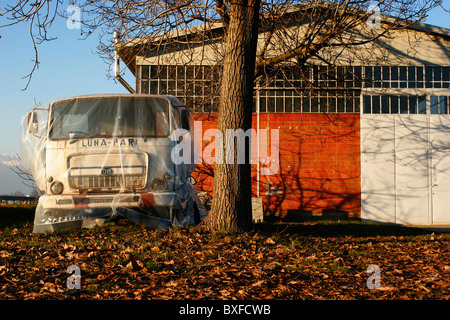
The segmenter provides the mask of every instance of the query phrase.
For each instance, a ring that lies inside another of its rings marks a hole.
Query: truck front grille
[[[138,153],[112,153],[102,154],[98,153],[88,154],[76,154],[70,155],[68,159],[69,169],[69,183],[71,188],[83,190],[108,191],[116,191],[126,189],[141,189],[145,188],[147,181],[148,154],[139,152]]]
[[[146,180],[144,175],[112,175],[108,176],[75,176],[69,178],[69,182],[72,188],[79,189],[117,189],[126,188],[141,189],[145,187]]]

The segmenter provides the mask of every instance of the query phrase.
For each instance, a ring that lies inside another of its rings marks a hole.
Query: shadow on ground
[[[12,205],[8,206],[0,206],[0,228],[2,229],[8,227],[19,227],[23,226],[27,224],[33,223],[34,219],[35,209],[35,205]]]
[[[408,227],[400,225],[361,221],[359,218],[352,218],[343,213],[323,214],[319,216],[308,213],[300,214],[288,214],[281,218],[273,215],[264,216],[264,222],[255,224],[255,232],[268,235],[278,234],[321,237],[325,238],[350,236],[359,237],[394,236],[409,236],[422,235],[436,233],[450,233],[450,228],[427,228]],[[33,224],[35,210],[35,206],[0,206],[0,229],[9,228],[19,228],[29,224]]]
[[[303,236],[326,237],[341,237],[346,236],[365,237],[388,236],[410,236],[430,234],[434,232],[439,233],[443,233],[450,232],[450,230],[435,228],[421,228],[368,221],[361,221],[361,219],[356,217],[350,217],[345,213],[329,213],[325,212],[319,216],[308,212],[290,213],[282,217],[270,215],[264,217],[264,222],[255,225],[255,231],[263,233],[276,233],[293,234]]]

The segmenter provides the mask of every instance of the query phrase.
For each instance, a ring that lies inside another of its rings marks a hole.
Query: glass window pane
[[[338,98],[337,101],[337,112],[345,112],[344,103],[344,98]],[[368,96],[364,96],[365,98]]]
[[[381,113],[380,112],[380,96],[372,96],[372,113],[377,114]]]
[[[150,94],[156,94],[160,93],[158,91],[158,81],[156,80],[152,80],[154,81],[150,81]]]
[[[267,105],[267,99],[264,97],[260,97],[260,112],[267,112],[267,108],[266,103]]]
[[[285,96],[285,112],[293,112],[293,108],[291,107],[293,107],[292,102],[293,104],[293,98],[291,96],[287,96],[286,98]]]
[[[318,98],[314,97],[315,98],[311,98],[311,112],[318,112],[319,110],[318,102]]]
[[[294,104],[293,108],[294,106],[293,112],[300,112],[302,111],[301,106],[302,108],[301,101],[302,99],[299,97],[294,97]]]
[[[372,113],[371,112],[371,96],[363,96],[363,113],[368,114]]]
[[[327,99],[326,97],[322,97],[320,98],[319,99],[319,112],[328,112],[328,108]]]
[[[372,87],[373,78],[372,77],[372,67],[365,67],[365,83],[366,87]]]
[[[344,112],[349,113],[353,113],[354,111],[353,105],[355,101],[353,98],[347,98],[345,102],[347,104],[345,105],[346,111]]]
[[[162,79],[167,79],[167,68],[168,70],[167,66],[160,66],[159,69],[159,78]]]
[[[384,66],[382,69],[382,77],[383,81],[389,81],[390,79],[390,67]]]
[[[275,87],[280,88],[282,88],[286,86],[290,86],[290,82],[285,80],[276,80],[275,83]],[[283,74],[279,75],[282,76],[282,75]]]
[[[149,69],[150,79],[157,79],[158,77],[158,66],[149,66]]]
[[[202,80],[203,78],[203,66],[196,66],[194,69],[194,78],[197,80]]]
[[[419,96],[418,99],[419,114],[426,114],[426,97],[424,96]]]
[[[194,84],[195,82],[194,91],[194,95],[197,96],[202,96],[203,94],[203,85],[202,81],[195,81]]]
[[[159,94],[165,95],[166,93],[167,95],[167,81],[160,81],[159,86]]]
[[[194,66],[190,65],[188,65],[187,67],[186,65],[185,75],[187,80],[193,80],[194,78]]]
[[[176,67],[177,73],[177,79],[183,79],[184,81],[185,77],[185,66],[178,66]]]
[[[267,112],[275,112],[275,99],[274,97],[271,97],[267,98]]]
[[[381,80],[381,67],[377,66],[375,67],[374,68],[374,80]]]
[[[311,112],[310,111],[310,99],[309,97],[306,97],[302,98],[302,112],[307,113]]]
[[[329,98],[329,101],[328,112],[335,113],[336,111],[336,98]]]
[[[416,68],[417,74],[416,72],[417,81],[423,81],[423,67],[418,67]]]
[[[400,96],[400,113],[403,114],[408,114],[408,97],[406,96]]]
[[[280,97],[276,97],[276,112],[282,113],[283,111],[284,113],[284,98]]]
[[[440,110],[440,114],[448,114],[448,109],[447,100],[445,96],[440,96],[442,97],[439,97]]]
[[[441,81],[442,79],[441,71],[441,67],[440,66],[437,66],[433,67],[434,82],[435,81]]]
[[[400,80],[405,81],[407,80],[407,68],[405,67],[400,67]]]
[[[149,82],[147,81],[142,81],[141,84],[141,93],[144,94],[148,94],[149,92]]]
[[[391,80],[394,81],[398,81],[399,79],[398,67],[391,67]]]
[[[413,82],[415,82],[416,78],[416,75],[415,72],[416,74],[415,70],[416,71],[414,66],[409,66],[408,69],[408,81]]]
[[[425,66],[425,81],[430,82],[431,82],[433,77],[432,78],[432,74],[433,70],[432,67],[427,66],[426,68]]]
[[[448,67],[442,67],[442,80],[445,81],[450,81],[450,67],[446,66]]]
[[[149,66],[147,65],[143,65],[141,71],[141,77],[144,81],[145,80],[149,79]]]
[[[176,81],[168,81],[168,94],[171,95],[176,95]]]
[[[354,100],[355,106],[354,111],[355,113],[359,113],[360,111],[360,98],[358,97],[357,96]]]
[[[177,78],[176,67],[177,66],[169,66],[168,69],[168,79],[175,80]]]
[[[433,114],[438,114],[439,110],[439,103],[438,105],[439,100],[437,96],[431,96],[430,99],[430,113]]]
[[[350,69],[350,71],[353,73],[351,74],[353,81],[353,86],[357,88],[361,87],[361,72],[362,68],[358,66],[357,67],[353,67],[353,70]]]
[[[399,108],[399,97],[397,96],[390,96],[391,108],[391,114],[398,114]]]
[[[412,114],[417,114],[417,96],[409,96],[409,113]]]
[[[318,66],[314,65],[312,69],[314,70],[312,70],[313,72],[313,82],[316,86],[318,83]]]
[[[382,113],[384,114],[388,114],[390,113],[389,106],[389,96],[385,95],[384,94],[381,98]]]
[[[338,67],[337,68],[337,87],[344,87],[344,79],[345,75],[344,72],[344,68],[340,66]]]

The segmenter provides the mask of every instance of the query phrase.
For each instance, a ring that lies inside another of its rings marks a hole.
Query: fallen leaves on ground
[[[227,299],[450,299],[450,261],[448,252],[450,241],[450,234],[415,231],[397,234],[393,232],[385,234],[353,232],[355,228],[363,228],[362,222],[337,233],[335,225],[323,226],[313,229],[311,224],[279,225],[267,225],[250,233],[212,233],[196,228],[153,230],[133,224],[126,220],[120,220],[116,224],[86,229],[50,234],[32,234],[32,225],[0,231],[0,299]],[[66,269],[71,265],[77,265],[81,271],[81,289],[68,289],[66,282],[70,276]],[[367,282],[371,274],[366,271],[371,264],[380,268],[380,286],[375,289],[368,289]]]

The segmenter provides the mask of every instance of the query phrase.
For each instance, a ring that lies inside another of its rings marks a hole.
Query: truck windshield
[[[55,102],[52,107],[51,120],[51,128],[49,134],[49,138],[53,140],[63,140],[79,138],[111,137],[167,137],[169,134],[169,101],[161,97],[111,96],[113,97],[97,97],[75,98],[72,100],[64,100]]]

